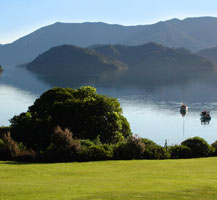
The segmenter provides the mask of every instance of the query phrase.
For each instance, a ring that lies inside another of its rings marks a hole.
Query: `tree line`
[[[217,155],[217,142],[210,146],[204,139],[197,137],[188,139],[182,142],[181,145],[167,146],[163,147],[146,138],[140,138],[132,134],[129,123],[123,115],[120,105],[117,99],[102,95],[97,94],[95,88],[87,86],[78,89],[64,88],[54,88],[47,91],[40,96],[28,110],[28,111],[14,117],[10,120],[11,124],[9,127],[0,127],[0,160],[10,160],[30,162],[61,162],[84,161],[113,160],[148,159],[170,159],[204,157]]]

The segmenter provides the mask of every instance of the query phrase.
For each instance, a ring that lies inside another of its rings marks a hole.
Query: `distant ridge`
[[[177,73],[182,71],[186,73],[187,72],[197,71],[201,72],[201,70],[207,71],[208,70],[213,70],[214,68],[213,64],[208,60],[197,55],[192,53],[186,49],[181,48],[175,49],[171,48],[152,42],[146,44],[137,46],[113,45],[103,45],[93,48],[96,52],[107,57],[111,57],[122,62],[127,64],[131,72],[139,73],[149,70],[155,70],[155,73],[161,73],[165,71],[170,73],[174,72]]]
[[[213,47],[215,48],[211,48],[205,49],[203,50],[198,52],[198,56],[199,55],[210,60],[214,63],[215,63],[216,67],[217,65],[217,47]]]
[[[84,47],[91,46],[97,44],[111,44],[109,45],[119,44],[135,46],[150,42],[156,42],[163,45],[174,48],[178,48],[183,47],[195,52],[199,51],[203,49],[210,48],[217,46],[217,18],[211,17],[200,17],[196,18],[187,18],[183,20],[175,19],[160,22],[150,25],[124,26],[115,24],[113,25],[100,22],[92,23],[87,22],[85,23],[60,23],[60,22],[47,26],[41,28],[9,44],[1,45],[0,48],[0,62],[4,65],[16,65],[29,62],[35,58],[40,54],[55,46],[66,44]]]

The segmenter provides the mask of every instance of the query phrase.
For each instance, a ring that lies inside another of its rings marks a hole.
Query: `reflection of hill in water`
[[[128,72],[122,73],[118,72],[114,73],[104,73],[99,76],[94,75],[84,76],[77,76],[65,78],[65,83],[61,77],[37,76],[22,68],[16,68],[8,67],[0,77],[0,84],[7,84],[25,90],[30,91],[33,93],[39,94],[52,87],[68,87],[77,88],[84,85],[96,86],[98,92],[102,94],[106,94],[120,99],[131,100],[138,104],[138,103],[145,104],[149,102],[156,105],[157,107],[172,110],[177,110],[183,100],[193,110],[201,110],[201,107],[206,108],[207,103],[212,103],[217,101],[217,94],[216,90],[217,84],[217,74],[198,75],[193,77],[185,76],[171,76],[171,74],[159,74],[153,77],[149,73],[142,77],[137,76],[135,77],[129,76]],[[215,104],[210,104],[213,110]]]
[[[50,88],[48,84],[43,82],[40,80],[33,74],[28,71],[24,68],[20,68],[16,67],[12,66],[14,67],[6,67],[5,66],[4,71],[0,76],[0,84],[9,85],[22,90],[37,94],[39,95],[40,94],[44,91]]]
[[[119,88],[130,87],[132,86],[141,88],[154,87],[158,87],[170,85],[183,85],[187,84],[193,80],[199,80],[206,81],[210,79],[210,75],[214,76],[213,75],[214,70],[204,73],[204,71],[195,73],[186,73],[172,72],[168,70],[162,70],[158,72],[155,70],[148,70],[142,73],[132,73],[129,71],[124,71],[106,72],[98,74],[79,75],[77,74],[64,74],[48,75],[50,74],[44,75],[37,75],[38,78],[42,80],[48,84],[52,86],[58,86],[71,87],[90,84],[97,87],[101,86],[108,87],[115,87]]]

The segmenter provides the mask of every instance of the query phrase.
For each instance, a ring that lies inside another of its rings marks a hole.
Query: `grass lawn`
[[[135,199],[159,199],[163,200],[168,199],[204,199],[208,200],[217,199],[217,158],[203,158],[201,159],[171,160],[164,160],[160,161],[156,160],[113,161],[78,163],[39,164],[18,164],[14,162],[0,162],[0,199],[3,200],[48,200],[52,199],[59,200],[79,200],[90,199],[98,200],[102,199],[115,200],[124,199],[122,200]]]

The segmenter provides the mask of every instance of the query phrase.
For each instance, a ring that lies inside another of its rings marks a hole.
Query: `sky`
[[[146,24],[150,24],[174,18],[183,19],[189,17],[210,16],[217,17],[217,0],[0,0],[0,6],[1,10],[0,15],[0,44],[4,44],[9,43],[46,25],[52,24],[56,22],[99,22],[104,22],[114,24],[131,25]]]

